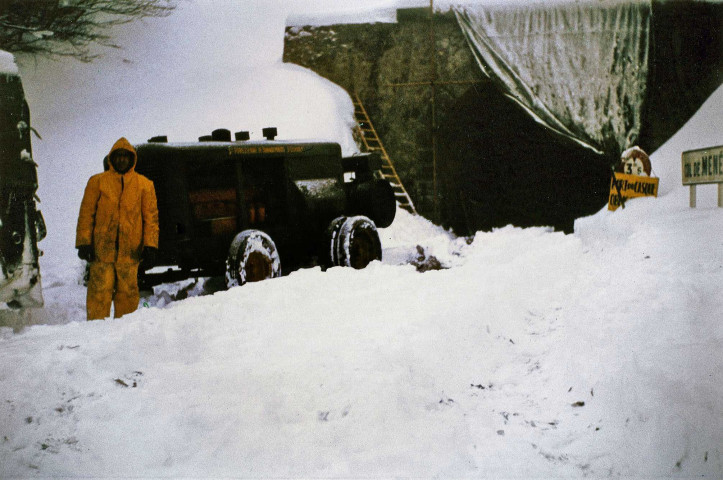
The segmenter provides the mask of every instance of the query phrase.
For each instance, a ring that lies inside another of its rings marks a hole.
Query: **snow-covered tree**
[[[111,26],[129,22],[139,18],[164,16],[169,14],[175,6],[175,0],[0,0],[0,49],[15,53],[24,53],[71,57],[87,62],[98,56],[90,48],[93,43],[111,47],[117,47],[111,40],[108,30]]]

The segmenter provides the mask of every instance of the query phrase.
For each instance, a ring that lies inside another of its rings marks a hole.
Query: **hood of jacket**
[[[133,172],[137,161],[137,154],[135,149],[125,137],[121,137],[121,138],[117,140],[111,149],[108,155],[109,162],[109,169],[114,172],[118,173],[110,160],[112,157],[113,153],[119,150],[126,150],[132,154],[132,161],[131,165],[126,173]]]

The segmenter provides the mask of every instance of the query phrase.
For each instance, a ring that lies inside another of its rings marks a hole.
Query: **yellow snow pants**
[[[110,315],[111,306],[112,302],[115,308],[114,313],[115,318],[131,313],[137,309],[140,298],[137,280],[138,263],[114,263],[92,262],[90,266],[87,290],[87,316],[88,320],[104,319]]]

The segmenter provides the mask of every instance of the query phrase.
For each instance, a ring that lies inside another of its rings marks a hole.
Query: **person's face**
[[[124,150],[119,151],[114,153],[111,157],[111,161],[115,170],[120,173],[124,173],[129,170],[132,160],[132,154]]]

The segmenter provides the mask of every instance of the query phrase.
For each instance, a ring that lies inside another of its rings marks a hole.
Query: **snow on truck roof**
[[[10,53],[0,49],[0,74],[11,75],[16,75],[19,73],[17,65],[16,65],[14,56]]]
[[[263,153],[265,152],[255,150],[264,147],[277,147],[285,150],[289,147],[323,147],[340,148],[339,143],[331,140],[299,139],[283,140],[257,140],[235,141],[205,141],[191,142],[187,141],[173,142],[142,142],[134,144],[135,148],[152,146],[162,148],[182,149],[211,148],[229,148],[244,147],[254,151],[242,153]]]
[[[284,155],[294,156],[325,155],[342,156],[340,143],[330,141],[308,140],[250,140],[248,141],[211,141],[189,142],[147,142],[134,145],[140,156],[146,156],[155,157],[158,153],[163,157],[168,156],[165,152],[174,151],[180,154],[185,158],[188,154],[196,154],[218,156],[222,151],[224,155],[239,157],[260,157]]]

